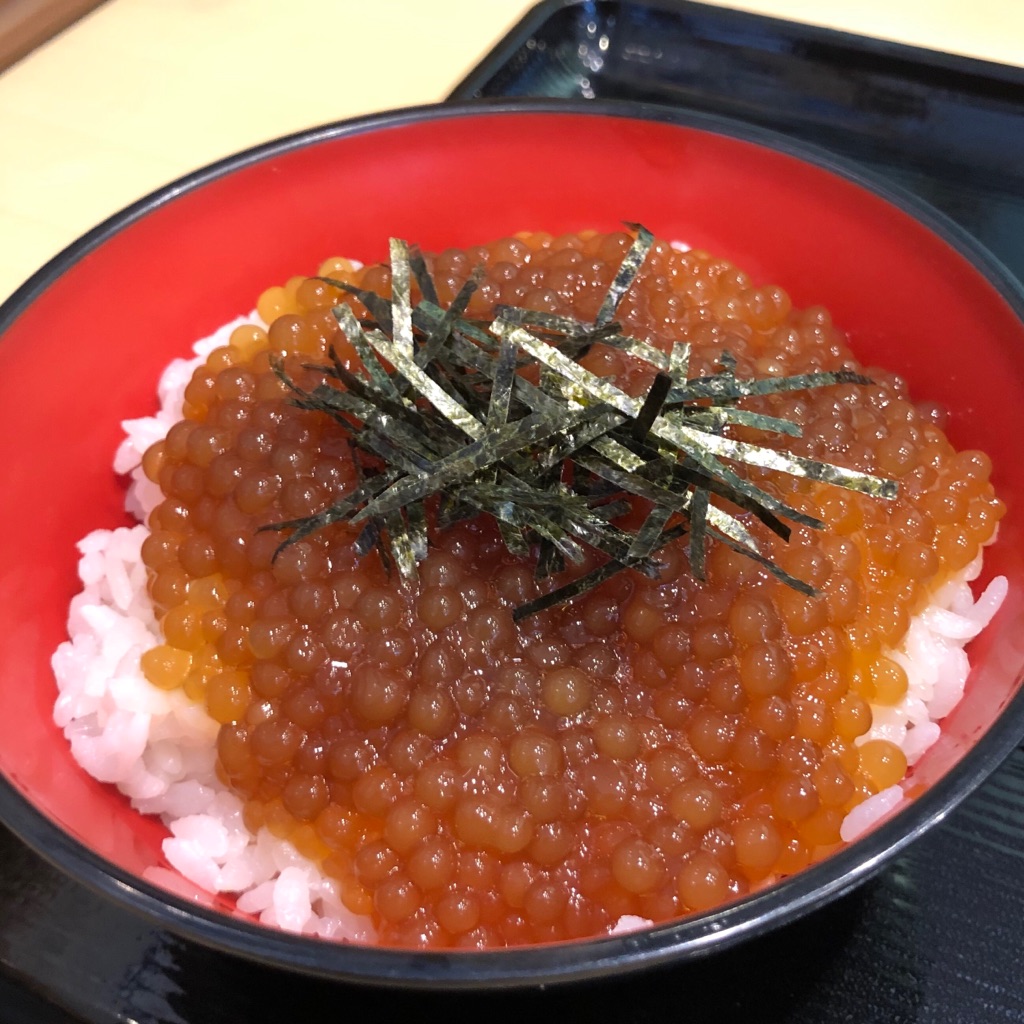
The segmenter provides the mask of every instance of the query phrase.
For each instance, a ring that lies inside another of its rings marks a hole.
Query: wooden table
[[[382,109],[438,101],[528,8],[528,0],[287,0],[109,0],[0,76],[0,300],[78,235],[133,200],[188,171],[247,146],[308,126]],[[1024,66],[1024,5],[1015,0],[973,0],[969,4],[918,0],[751,0],[726,5]],[[9,8],[33,6],[14,0]]]

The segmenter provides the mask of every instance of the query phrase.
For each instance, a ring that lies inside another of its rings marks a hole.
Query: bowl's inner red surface
[[[8,550],[0,580],[0,610],[5,622],[0,710],[0,771],[56,824],[117,865],[137,874],[160,862],[161,825],[134,814],[125,799],[78,770],[51,714],[55,690],[48,659],[64,635],[67,604],[76,588],[76,541],[91,529],[123,524],[123,486],[110,469],[121,419],[150,413],[160,368],[222,323],[251,309],[262,288],[314,270],[327,255],[348,255],[368,262],[385,257],[389,235],[417,241],[427,250],[469,245],[523,230],[613,230],[623,221],[640,221],[660,235],[713,251],[745,269],[757,284],[779,283],[798,305],[825,304],[864,364],[884,365],[907,376],[914,398],[942,401],[953,411],[948,435],[958,447],[980,447],[992,455],[996,490],[1009,507],[999,539],[988,555],[985,576],[1007,574],[1012,591],[993,629],[972,646],[973,671],[966,698],[945,724],[944,737],[914,771],[924,786],[943,776],[992,722],[1016,688],[1024,657],[1024,575],[1021,515],[1024,471],[1016,454],[1024,395],[1024,327],[994,289],[963,257],[905,213],[842,178],[765,148],[687,128],[592,115],[483,112],[341,136],[258,162],[170,200],[70,266],[13,324],[0,347],[0,399],[8,424],[0,440],[6,495],[0,515]]]

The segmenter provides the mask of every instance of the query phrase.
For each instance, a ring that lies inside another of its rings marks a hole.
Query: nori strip
[[[393,328],[390,303],[375,292],[361,288],[335,278],[321,276],[314,278],[356,297],[366,308],[380,329],[391,335]]]
[[[390,550],[402,579],[408,582],[414,582],[418,577],[417,564],[411,539],[404,516],[404,510],[398,510],[382,516],[387,530]]]
[[[765,469],[780,471],[791,475],[840,486],[876,497],[891,499],[896,497],[898,488],[896,482],[858,471],[785,453],[710,433],[696,431],[684,425],[677,428],[689,435],[708,452]],[[651,429],[658,432],[656,423]]]
[[[438,304],[438,297],[433,279],[428,269],[419,245],[414,243],[408,246],[408,259],[411,272],[420,290],[422,298],[426,301]]]
[[[339,325],[358,355],[373,385],[384,394],[397,400],[401,397],[391,377],[379,360],[376,353],[368,341],[361,325],[356,318],[350,306],[346,304],[341,304],[332,310]],[[334,375],[341,379],[345,369],[338,358],[336,351],[332,346],[330,353]]]
[[[658,416],[665,401],[672,384],[672,376],[660,370],[656,375],[632,426],[632,433],[637,440],[642,441],[646,438],[654,421]]]
[[[636,231],[636,237],[624,258],[599,309],[595,322],[596,327],[602,327],[612,321],[622,299],[638,275],[641,266],[645,260],[654,240],[653,235],[641,225],[628,225]]]
[[[392,238],[389,243],[392,277],[392,341],[409,358],[413,358],[414,348],[412,325],[411,276],[408,246],[402,239]]]
[[[799,437],[798,424],[736,405],[742,399],[838,384],[869,384],[868,378],[848,370],[749,380],[736,378],[736,358],[723,351],[717,373],[689,379],[690,344],[675,341],[669,352],[623,334],[614,317],[651,251],[653,236],[641,225],[630,225],[636,236],[613,278],[593,324],[545,312],[500,305],[488,321],[466,318],[470,300],[483,278],[483,267],[476,267],[447,308],[442,308],[427,263],[417,246],[391,239],[391,299],[333,278],[318,278],[360,300],[371,318],[361,322],[347,302],[334,307],[335,318],[362,363],[362,372],[346,369],[332,347],[328,364],[303,367],[321,374],[321,383],[306,391],[276,362],[273,369],[292,392],[291,403],[332,416],[354,449],[370,461],[350,493],[314,515],[263,528],[291,532],[278,550],[334,522],[364,523],[354,546],[361,556],[376,548],[389,572],[393,562],[404,580],[412,580],[430,545],[426,498],[441,496],[433,516],[435,528],[484,512],[496,519],[507,548],[521,558],[537,545],[536,576],[541,579],[584,557],[584,544],[605,554],[605,564],[515,610],[517,620],[575,597],[625,568],[656,574],[655,551],[687,533],[693,575],[703,578],[706,543],[710,538],[744,554],[802,593],[815,592],[767,559],[743,522],[711,501],[712,494],[751,514],[785,540],[789,521],[821,528],[822,522],[786,504],[730,466],[730,462],[798,476],[889,499],[896,494],[895,482],[729,437],[731,427]],[[635,399],[610,380],[588,372],[577,359],[598,342],[647,362],[656,372],[646,395]],[[631,498],[652,503],[638,530],[625,531],[613,522],[629,510]],[[522,374],[531,365],[538,369],[535,385]]]
[[[697,488],[693,491],[690,512],[689,554],[692,574],[699,580],[705,580],[705,542],[707,531],[707,515],[709,504],[709,494],[707,490],[702,488]]]

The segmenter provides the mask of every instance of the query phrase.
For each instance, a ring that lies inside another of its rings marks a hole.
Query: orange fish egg
[[[160,688],[182,687],[219,722],[218,773],[245,802],[247,825],[288,837],[335,879],[350,911],[373,916],[381,943],[419,947],[494,947],[599,935],[626,914],[660,921],[709,909],[831,851],[849,807],[903,777],[907,759],[885,740],[858,744],[871,725],[870,703],[895,704],[907,690],[906,673],[886,655],[939,586],[974,558],[1002,515],[984,454],[956,451],[896,375],[871,370],[872,382],[774,394],[748,401],[748,407],[801,425],[801,437],[780,439],[793,454],[899,480],[899,496],[890,502],[769,471],[749,471],[760,486],[827,525],[823,531],[797,526],[788,545],[764,530],[758,535],[771,559],[818,591],[808,598],[724,545],[708,548],[706,581],[693,578],[684,539],[662,551],[658,577],[622,572],[580,598],[516,622],[512,609],[543,592],[530,564],[508,552],[493,521],[470,520],[436,532],[415,586],[389,575],[378,554],[356,555],[354,526],[333,524],[277,552],[282,536],[262,526],[315,514],[352,487],[357,476],[348,442],[328,415],[296,407],[270,363],[277,353],[296,376],[333,347],[344,364],[359,366],[330,309],[343,300],[364,317],[367,309],[337,288],[305,277],[266,290],[257,305],[269,328],[243,327],[197,371],[186,393],[184,419],[145,456],[144,469],[163,491],[143,554],[166,642],[142,659],[146,675]],[[729,352],[741,378],[860,368],[825,309],[795,309],[781,288],[758,286],[729,262],[657,241],[617,313],[623,332],[668,352],[677,340],[692,344],[690,376],[710,373]],[[587,232],[556,238],[538,232],[427,257],[442,305],[450,303],[478,262],[487,268],[466,315],[483,318],[504,303],[592,321],[633,236]],[[619,350],[595,343],[580,362],[636,396],[651,386],[652,367]],[[392,277],[386,265],[357,270],[341,259],[325,262],[321,272],[389,297]]]

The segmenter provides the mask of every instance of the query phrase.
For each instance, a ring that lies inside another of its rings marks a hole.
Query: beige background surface
[[[79,234],[141,195],[194,168],[252,144],[319,123],[378,110],[440,100],[533,4],[524,0],[112,0],[0,76],[0,300]],[[1024,66],[1024,2],[1012,0],[748,0],[731,6]]]

